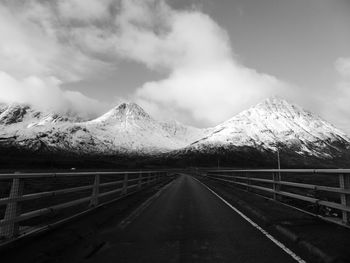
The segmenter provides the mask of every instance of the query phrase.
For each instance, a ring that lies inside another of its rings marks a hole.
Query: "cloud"
[[[67,40],[69,31],[65,28],[60,26],[61,22],[51,7],[38,1],[30,1],[26,2],[20,1],[18,5],[13,6],[9,4],[0,3],[0,70],[5,71],[14,76],[19,77],[24,77],[32,75],[43,76],[53,75],[64,81],[75,81],[80,79],[94,71],[98,71],[105,63],[83,53]]]
[[[9,101],[18,100],[39,104],[44,100],[57,107],[97,113],[105,105],[74,91],[65,91],[60,88],[62,83],[77,81],[88,77],[92,79],[103,72],[116,70],[121,60],[128,60],[143,64],[150,70],[162,73],[163,79],[150,81],[130,91],[129,98],[139,103],[152,114],[160,118],[176,118],[187,123],[194,123],[203,126],[213,125],[225,120],[244,109],[271,95],[280,95],[302,101],[302,105],[313,105],[321,112],[325,103],[324,94],[335,100],[348,97],[349,58],[339,58],[335,64],[340,79],[338,85],[328,92],[315,93],[316,88],[305,89],[294,86],[266,73],[259,72],[240,61],[228,33],[209,16],[196,7],[181,10],[172,8],[166,0],[57,0],[53,1],[31,0],[0,1],[0,69],[2,73],[0,82],[2,92],[0,99]],[[331,119],[337,119],[335,112]],[[343,94],[343,97],[336,95],[331,93]],[[6,82],[7,87],[1,84]],[[347,112],[345,108],[341,110]]]
[[[5,102],[29,103],[41,107],[51,108],[62,111],[74,111],[85,117],[93,116],[101,112],[104,104],[73,91],[65,91],[60,88],[61,82],[77,81],[94,72],[98,72],[105,68],[107,63],[85,53],[67,40],[69,31],[62,26],[63,21],[57,15],[54,8],[46,2],[36,1],[19,1],[15,0],[0,2],[0,101]]]
[[[62,0],[57,3],[59,13],[62,18],[72,20],[84,20],[82,21],[99,20],[108,17],[110,11],[110,7],[113,1],[111,0],[98,0],[100,1],[92,0]]]
[[[337,72],[343,77],[350,77],[350,58],[346,58],[342,57],[343,58],[338,58],[335,63],[335,67]]]
[[[323,106],[321,111],[329,120],[334,120],[336,125],[341,128],[348,132],[350,131],[350,125],[349,121],[350,117],[350,109],[348,105],[350,98],[350,58],[341,57],[336,60],[334,64],[334,68],[337,74],[337,81],[334,86],[329,89],[327,94],[323,96]]]
[[[161,104],[165,109],[170,106],[185,110],[191,114],[193,118],[210,125],[226,120],[239,111],[251,105],[252,102],[261,100],[268,96],[276,93],[284,84],[273,77],[266,75],[260,74],[250,69],[236,66],[232,63],[226,63],[228,64],[218,65],[213,68],[209,67],[200,69],[178,69],[170,75],[167,79],[155,82],[146,83],[143,87],[138,90],[136,95],[141,98]]]
[[[88,98],[82,99],[82,94],[59,91],[59,84],[47,80],[53,77],[61,82],[75,81],[105,70],[114,70],[121,59],[131,60],[146,65],[149,69],[163,72],[167,77],[162,80],[145,83],[134,92],[130,92],[133,99],[139,102],[153,114],[162,117],[176,117],[182,120],[210,124],[215,124],[226,119],[253,103],[285,88],[287,84],[270,75],[260,73],[241,64],[233,52],[228,34],[210,17],[194,7],[187,10],[175,10],[164,0],[65,0],[58,1],[14,0],[0,4],[0,35],[7,36],[0,44],[0,69],[16,80],[16,86],[21,85],[28,86],[29,78],[36,78],[38,86],[47,85],[46,90],[52,90],[58,93],[56,103],[66,106],[68,101],[74,98],[82,102],[89,102]],[[41,96],[22,90],[24,95],[15,98],[28,96],[27,100],[38,104]],[[9,91],[2,96],[14,96]]]
[[[210,124],[215,124],[226,119],[251,104],[270,95],[279,93],[289,85],[272,76],[258,72],[242,65],[236,58],[231,48],[230,40],[227,33],[214,21],[208,16],[197,10],[182,11],[172,9],[163,1],[145,1],[147,2],[133,1],[122,1],[122,13],[118,18],[118,24],[119,32],[116,50],[120,55],[146,64],[149,68],[169,72],[166,79],[146,83],[136,91],[135,96],[139,102],[154,114],[159,115],[158,108],[169,108],[188,113],[194,121]],[[170,114],[166,110],[162,110],[164,116]]]
[[[22,80],[18,80],[5,72],[0,71],[0,102],[5,103],[18,103],[31,104],[44,109],[52,109],[59,112],[72,112],[79,113],[80,116],[87,118],[91,118],[96,117],[96,113],[100,113],[105,109],[105,105],[95,100],[88,98],[80,93],[73,91],[64,91],[59,87],[60,81],[53,77],[48,77],[43,79],[35,76],[28,77]]]

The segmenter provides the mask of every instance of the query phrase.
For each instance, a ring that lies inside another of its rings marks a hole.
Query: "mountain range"
[[[304,109],[281,98],[272,97],[212,128],[201,129],[185,125],[175,121],[165,122],[156,120],[135,103],[122,103],[96,119],[87,120],[70,113],[61,114],[56,112],[39,110],[33,106],[20,104],[0,104],[0,147],[5,153],[7,149],[44,154],[71,154],[79,156],[92,155],[97,156],[157,156],[157,158],[167,158],[171,160],[190,159],[194,156],[227,156],[240,158],[244,155],[253,154],[253,158],[271,158],[277,150],[288,154],[288,158],[301,160],[305,158],[323,160],[333,160],[347,156],[350,149],[350,140],[346,133],[338,129],[320,117]]]

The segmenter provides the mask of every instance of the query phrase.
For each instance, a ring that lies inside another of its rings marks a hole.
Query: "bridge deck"
[[[84,262],[213,262],[284,262],[284,263],[297,261],[293,258],[233,210],[198,181],[187,175],[182,175],[144,211],[129,224],[125,228],[115,227],[105,230],[99,234],[99,240],[105,241],[104,246]]]

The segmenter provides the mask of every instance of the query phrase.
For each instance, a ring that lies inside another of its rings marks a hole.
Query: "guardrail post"
[[[100,176],[101,175],[97,174],[95,176],[93,187],[92,196],[90,204],[90,206],[96,207],[98,205],[99,201],[98,199],[99,195]]]
[[[142,187],[142,174],[140,171],[138,179],[138,189],[141,189]]]
[[[247,171],[245,174],[247,179],[246,184],[247,182],[247,191],[250,191],[251,189],[250,185],[251,185],[250,175]]]
[[[280,191],[280,186],[279,182],[281,179],[280,173],[273,172],[273,191],[274,189],[273,198],[274,200],[278,200],[279,198],[278,192]]]
[[[149,186],[151,183],[151,173],[149,173],[151,172],[147,173],[147,185]]]
[[[127,172],[124,176],[124,178],[122,192],[122,193],[120,194],[125,195],[127,194],[128,180],[128,174]]]
[[[350,189],[350,174],[339,174],[339,180],[340,188],[345,189]],[[341,200],[341,204],[345,206],[350,206],[350,196],[346,194],[342,193],[344,194],[340,194]],[[347,211],[342,211],[342,219],[343,223],[348,224],[349,222],[350,217],[350,213],[346,212]]]
[[[4,219],[5,221],[9,221],[14,220],[20,215],[21,211],[21,206],[20,202],[15,200],[22,196],[23,193],[24,183],[23,179],[18,178],[14,178],[12,182],[11,190],[10,193],[9,198],[14,200],[8,203],[6,209]],[[3,236],[8,239],[13,238],[19,235],[19,226],[18,222],[12,222],[7,225],[3,226],[0,231],[0,236]]]

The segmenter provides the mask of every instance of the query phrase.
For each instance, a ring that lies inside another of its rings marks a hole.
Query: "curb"
[[[318,259],[317,262],[324,263],[346,263],[336,257],[332,257],[311,243],[303,239],[295,233],[291,231],[283,226],[272,222],[269,218],[265,216],[258,210],[249,205],[248,203],[242,200],[234,200],[231,198],[226,198],[230,203],[233,202],[242,207],[249,213],[250,213],[255,217],[259,219],[264,225],[273,227],[277,232],[295,244],[300,248],[310,254],[314,257]],[[201,182],[205,184],[207,183]]]

